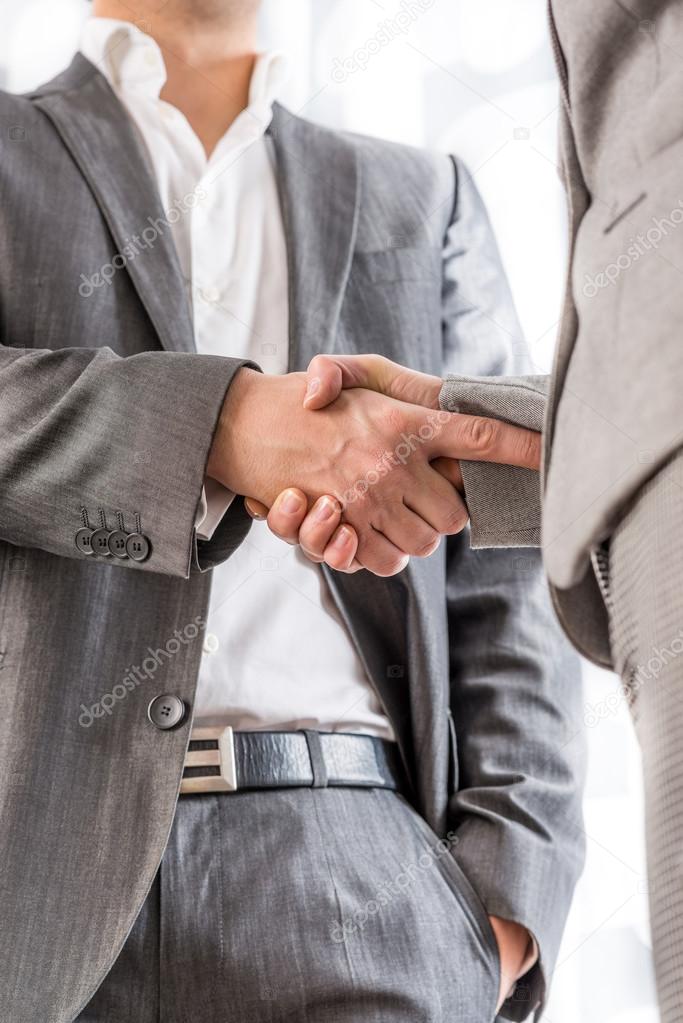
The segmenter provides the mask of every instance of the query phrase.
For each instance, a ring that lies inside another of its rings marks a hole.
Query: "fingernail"
[[[293,514],[300,510],[301,506],[301,499],[299,495],[292,491],[287,491],[281,502],[281,509],[287,514]]]
[[[318,392],[320,388],[320,378],[315,377],[310,380],[308,384],[304,399],[304,404]]]
[[[247,510],[251,517],[255,520],[260,521],[264,520],[265,516],[260,513],[250,500],[246,498],[244,503]]]
[[[335,538],[331,543],[331,547],[338,550],[344,549],[350,542],[352,538],[350,531],[345,527],[341,527]]]
[[[333,501],[326,497],[323,497],[317,505],[313,517],[315,521],[320,523],[326,521],[331,518],[335,511],[335,505]]]

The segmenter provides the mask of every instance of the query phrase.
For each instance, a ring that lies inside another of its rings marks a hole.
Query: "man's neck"
[[[162,51],[167,71],[167,79],[160,98],[182,110],[209,155],[235,119],[248,103],[250,82],[256,55],[256,16],[200,18],[188,14],[171,1],[158,14],[149,9],[159,5],[142,0],[137,3],[121,3],[116,0],[94,0],[94,15],[130,21],[154,38]]]

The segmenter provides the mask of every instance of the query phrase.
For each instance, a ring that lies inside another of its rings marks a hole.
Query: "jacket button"
[[[120,530],[116,530],[109,535],[108,542],[108,547],[111,554],[120,559],[127,559],[128,555],[126,549],[128,534]]]
[[[148,716],[151,723],[161,730],[169,730],[177,726],[185,718],[185,703],[175,695],[164,694],[153,699],[150,703],[148,709]]]
[[[91,538],[92,550],[97,555],[105,557],[110,557],[110,552],[108,543],[110,531],[101,527],[100,529],[94,531]]]
[[[128,536],[126,544],[126,552],[129,558],[135,561],[142,562],[148,557],[151,546],[147,537],[139,533],[133,533]]]
[[[93,530],[85,527],[77,531],[75,538],[76,548],[84,555],[92,555],[93,551],[91,540],[92,540]]]

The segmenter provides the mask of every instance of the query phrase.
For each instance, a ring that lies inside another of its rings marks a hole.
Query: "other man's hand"
[[[441,536],[461,530],[468,516],[460,495],[430,463],[438,457],[457,455],[466,441],[462,418],[401,402],[365,389],[345,390],[330,407],[314,412],[304,408],[306,375],[267,376],[242,368],[229,388],[208,460],[207,473],[237,494],[249,494],[268,508],[290,484],[303,496],[297,511],[305,516],[310,504],[326,493],[343,509],[345,521],[355,531],[358,561],[379,575],[391,575],[403,568],[409,555],[425,556],[437,547]],[[483,431],[475,439],[484,450],[487,437]]]
[[[251,498],[244,503],[254,518],[267,518],[270,530],[291,544],[299,543],[311,561],[326,563],[338,571],[353,572],[362,567],[372,568],[358,554],[358,538],[347,515],[342,525],[342,505],[328,495],[318,500],[310,510],[303,494],[293,487],[280,494],[272,506]],[[337,400],[345,389],[367,388],[397,400],[437,410],[442,379],[413,371],[380,356],[357,356],[318,356],[313,359],[306,374],[307,386],[304,401],[306,409],[324,409]],[[495,420],[469,416],[454,416],[461,433],[458,457],[440,457],[431,461],[431,466],[459,492],[463,508],[464,498],[459,459],[491,461],[539,469],[541,446],[539,434]],[[461,529],[468,519],[466,512]]]
[[[337,356],[319,355],[312,359],[307,370],[307,388],[304,400],[305,407],[312,410],[321,409],[334,402],[343,389],[358,387],[370,389],[405,402],[433,409],[439,409],[439,395],[443,382],[441,378],[412,370],[381,356],[375,355]]]

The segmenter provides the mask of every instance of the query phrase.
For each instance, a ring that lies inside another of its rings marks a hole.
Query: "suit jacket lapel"
[[[359,174],[355,150],[338,136],[301,119],[275,104],[272,122],[269,129],[275,147],[278,185],[288,253],[290,317],[289,371],[304,369],[315,354],[333,351],[341,305],[350,269],[357,227]]]
[[[126,268],[158,334],[162,347],[175,351],[194,351],[194,334],[186,287],[180,268],[168,221],[143,149],[131,120],[104,77],[84,56],[77,54],[69,69],[34,95],[34,100],[52,122],[82,173],[95,197],[115,242],[118,252],[124,255],[131,240],[147,229],[154,232],[154,242],[126,262]]]

